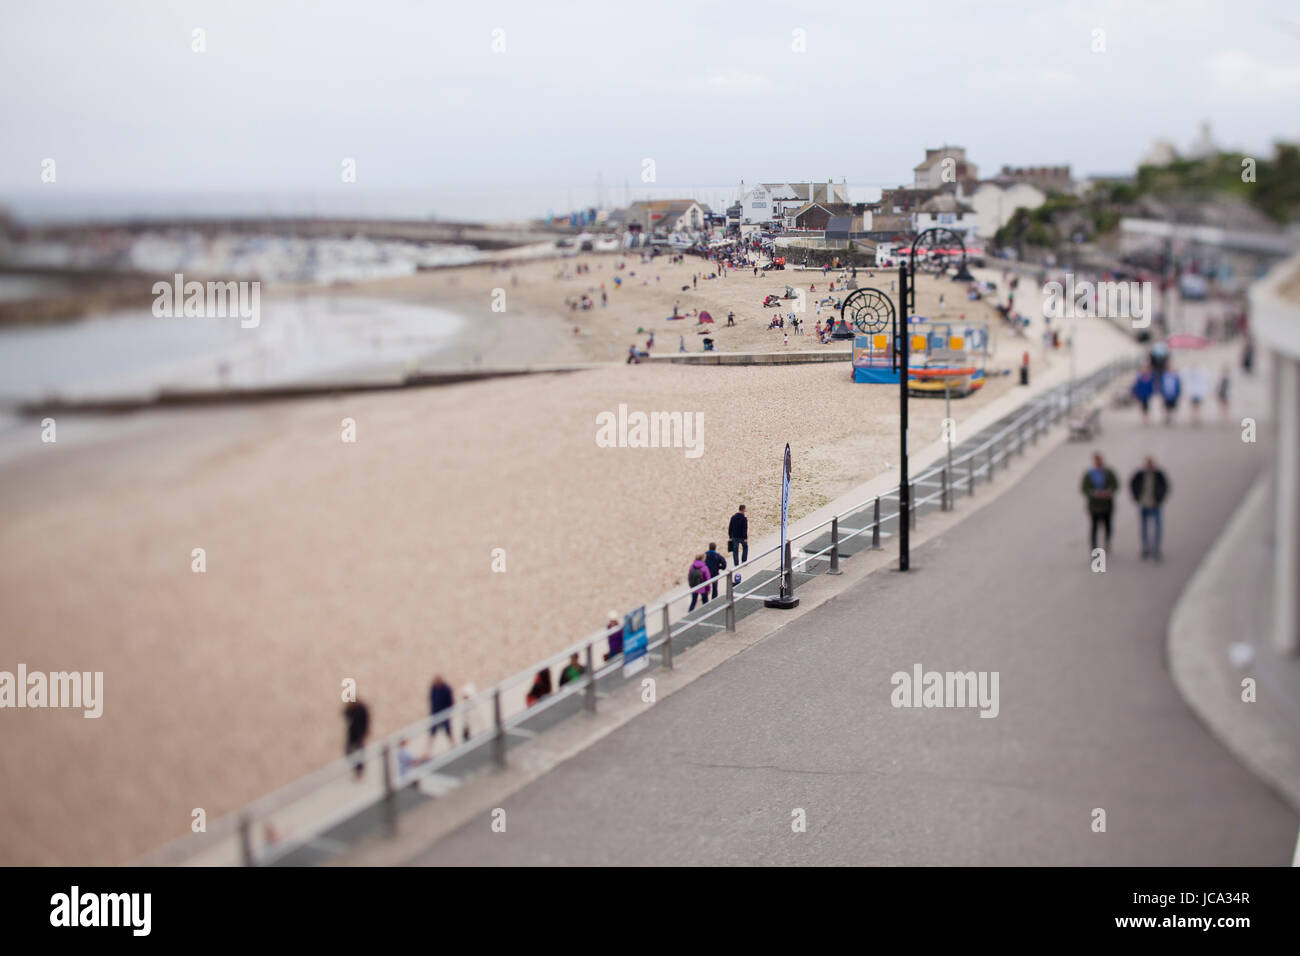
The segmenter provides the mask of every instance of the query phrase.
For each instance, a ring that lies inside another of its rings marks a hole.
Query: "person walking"
[[[735,514],[730,518],[728,529],[728,547],[733,559],[733,567],[737,567],[748,560],[748,526],[745,505],[741,504]]]
[[[367,706],[359,699],[347,703],[343,709],[343,715],[345,722],[345,757],[363,749],[369,729],[369,715]],[[357,780],[362,777],[364,769],[364,761],[358,757],[354,765],[354,775]]]
[[[1149,456],[1145,460],[1144,467],[1134,472],[1130,481],[1130,491],[1140,510],[1141,524],[1142,559],[1161,560],[1162,515],[1161,509],[1170,487],[1166,475],[1157,465],[1153,457]]]
[[[721,554],[716,551],[716,542],[710,542],[704,557],[711,579],[711,595],[715,600],[718,596],[718,579],[721,572],[727,568],[727,561]]]
[[[454,692],[450,685],[444,681],[441,675],[435,675],[430,688],[430,713],[432,717],[451,709],[454,703]],[[449,740],[454,746],[454,737],[449,716],[432,724],[430,731],[430,750],[437,734],[440,729],[446,731]]]
[[[693,611],[698,599],[701,604],[707,604],[709,600],[709,570],[702,554],[697,554],[688,571],[688,583],[693,589],[691,602],[688,612]]]
[[[1165,425],[1172,424],[1174,414],[1181,394],[1182,386],[1180,376],[1169,366],[1160,375],[1160,390],[1165,410]]]
[[[551,675],[549,667],[538,671],[526,697],[526,706],[531,706],[551,693],[552,689]]]
[[[607,661],[621,654],[623,650],[624,631],[623,631],[621,619],[616,611],[610,610],[607,616],[607,631],[611,628],[618,628],[607,635],[608,645],[608,651],[604,656],[604,660]]]
[[[1081,490],[1085,496],[1091,523],[1090,534],[1091,545],[1090,551],[1097,549],[1098,528],[1104,529],[1105,550],[1109,552],[1111,539],[1114,496],[1120,485],[1114,471],[1106,465],[1101,453],[1093,453],[1093,467],[1086,471],[1082,479]]]
[[[1144,365],[1137,377],[1131,389],[1133,395],[1141,405],[1144,424],[1149,422],[1149,408],[1150,400],[1155,391],[1156,379],[1150,365]]]
[[[1209,374],[1201,364],[1195,364],[1186,373],[1188,396],[1191,402],[1193,426],[1199,426],[1201,422],[1201,414],[1202,406],[1209,393]]]
[[[1222,369],[1221,375],[1217,387],[1217,393],[1222,419],[1227,422],[1230,408],[1230,396],[1231,382],[1229,366],[1225,364]]]
[[[586,668],[580,663],[578,652],[572,653],[568,663],[561,673],[559,680],[559,685],[563,686],[571,682],[579,679],[586,674]]]

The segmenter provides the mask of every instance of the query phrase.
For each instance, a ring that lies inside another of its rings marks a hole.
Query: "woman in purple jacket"
[[[707,604],[709,600],[709,582],[711,575],[703,554],[698,554],[692,563],[688,572],[688,583],[693,588],[691,602],[688,612],[693,611],[698,599],[701,604]]]

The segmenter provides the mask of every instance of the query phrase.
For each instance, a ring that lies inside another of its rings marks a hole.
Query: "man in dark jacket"
[[[712,598],[718,598],[718,577],[721,571],[727,568],[727,561],[721,554],[716,551],[716,542],[710,542],[704,558],[712,579]]]
[[[368,709],[363,702],[357,700],[346,703],[343,712],[346,726],[345,749],[345,756],[363,749],[369,728],[369,718]],[[358,780],[362,776],[364,769],[364,761],[358,758],[354,766],[354,773]]]
[[[738,511],[730,519],[728,531],[729,549],[733,557],[733,566],[739,566],[748,560],[748,527],[744,504],[738,506]]]
[[[1084,473],[1080,489],[1087,499],[1088,512],[1091,520],[1091,550],[1097,549],[1097,534],[1099,526],[1104,529],[1106,551],[1110,550],[1114,496],[1119,487],[1117,476],[1105,463],[1100,453],[1095,453],[1093,459],[1093,467]]]
[[[1141,512],[1142,559],[1161,560],[1162,504],[1169,491],[1169,484],[1165,474],[1156,464],[1153,458],[1148,456],[1142,469],[1135,471],[1130,480],[1130,490]]]
[[[452,708],[454,701],[454,694],[450,685],[446,683],[440,675],[435,675],[430,690],[430,712],[432,716]],[[454,746],[454,738],[451,726],[451,722],[449,718],[434,723],[430,730],[430,745],[440,728],[445,730],[450,741]]]

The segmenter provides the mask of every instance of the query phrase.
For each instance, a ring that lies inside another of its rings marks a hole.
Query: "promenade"
[[[1263,448],[1242,443],[1237,426],[1141,426],[1133,412],[1107,412],[1105,434],[1093,444],[1063,444],[1040,460],[1016,486],[914,552],[911,574],[880,570],[674,694],[502,802],[507,832],[493,832],[486,812],[410,858],[416,864],[1286,865],[1293,858],[1297,813],[1217,743],[1177,692],[1166,662],[1166,626],[1180,592],[1265,464]],[[1124,482],[1146,453],[1154,454],[1171,477],[1162,565],[1141,562],[1136,508],[1124,491],[1106,573],[1091,572],[1079,479],[1095,443]],[[981,720],[977,710],[891,707],[891,673],[927,671],[998,671],[998,717]],[[1106,810],[1106,832],[1091,829],[1097,807]],[[806,814],[806,833],[791,831],[796,809]]]

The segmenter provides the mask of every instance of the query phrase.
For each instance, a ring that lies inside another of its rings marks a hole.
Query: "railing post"
[[[256,865],[253,852],[251,829],[252,820],[246,812],[240,816],[239,828],[242,866],[251,867]]]
[[[496,688],[493,692],[493,723],[494,727],[493,750],[493,758],[498,767],[504,768],[506,764],[506,731],[504,725],[500,693],[500,689]]]
[[[874,500],[873,509],[873,514],[871,550],[881,550],[880,538],[881,528],[881,516],[880,499],[878,495]]]
[[[726,593],[727,605],[724,613],[725,627],[728,632],[735,632],[735,606],[734,583],[734,573],[728,573],[726,584]]]
[[[596,682],[594,664],[593,644],[589,641],[586,646],[586,665],[588,681],[585,698],[585,709],[592,713],[596,713]]]
[[[385,828],[388,836],[396,836],[397,830],[396,792],[394,786],[391,756],[391,746],[389,742],[385,742],[383,746],[381,756],[383,775],[384,796],[383,800]]]
[[[832,540],[831,547],[830,567],[827,574],[837,575],[842,573],[839,568],[839,556],[838,516],[833,516],[832,520],[831,535]]]
[[[942,482],[941,501],[941,508],[944,512],[951,510],[950,482],[948,466],[945,464],[941,473]]]
[[[968,496],[973,497],[975,493],[975,471],[974,462],[975,456],[973,452],[967,459],[968,483]]]
[[[664,638],[663,651],[663,666],[667,669],[673,669],[672,640],[670,618],[670,603],[666,601],[663,608],[662,622]]]

